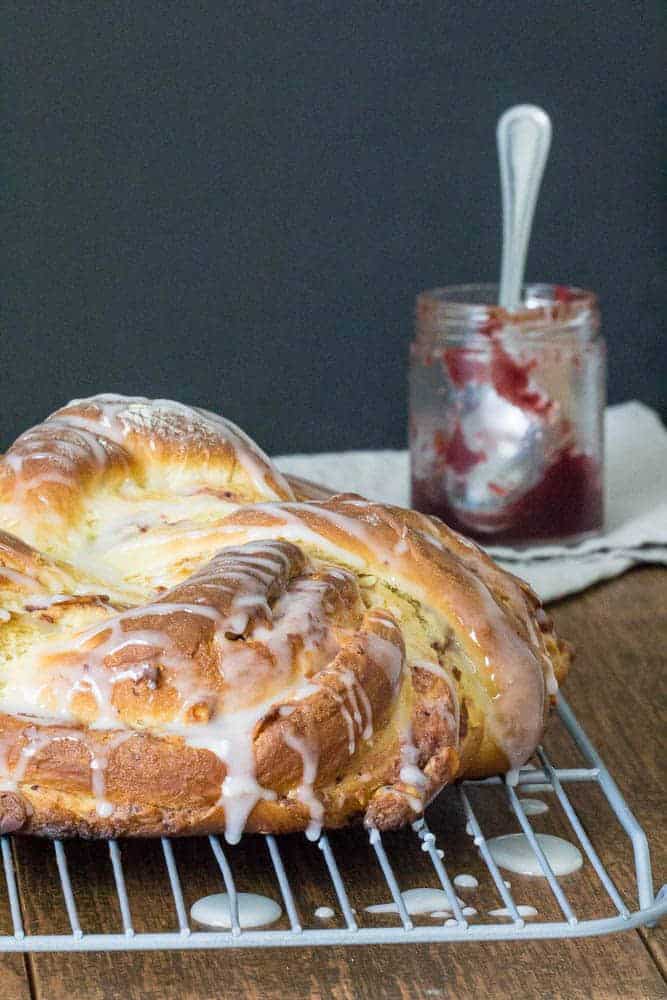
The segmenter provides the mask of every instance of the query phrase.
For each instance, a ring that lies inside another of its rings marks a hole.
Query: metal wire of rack
[[[414,824],[413,832],[432,865],[434,880],[445,892],[452,915],[448,922],[425,926],[412,922],[383,837],[375,830],[369,833],[370,845],[396,909],[400,921],[384,926],[361,926],[354,910],[329,838],[323,832],[318,843],[345,926],[315,928],[303,927],[299,913],[298,888],[291,885],[275,836],[264,837],[289,924],[289,929],[241,929],[237,890],[229,859],[218,837],[207,838],[230,902],[230,930],[194,930],[190,923],[178,867],[171,841],[163,837],[161,847],[177,925],[171,932],[136,932],[134,927],[119,842],[107,842],[122,926],[116,933],[85,933],[81,926],[64,843],[56,840],[53,845],[63,901],[70,928],[70,934],[34,934],[25,932],[10,839],[2,836],[0,842],[13,933],[0,936],[0,952],[99,951],[377,944],[393,942],[452,942],[596,936],[653,924],[667,913],[667,886],[654,896],[648,839],[563,696],[558,701],[558,715],[586,761],[587,767],[556,768],[542,747],[536,753],[542,768],[520,771],[521,786],[550,785],[584,854],[610,902],[612,914],[580,920],[545,856],[513,784],[500,777],[462,783],[458,790],[468,829],[507,912],[508,921],[474,923],[467,920],[435,837],[425,820]],[[472,789],[503,785],[510,806],[530,844],[560,913],[560,919],[539,922],[523,920],[511,891],[494,860],[473,804]],[[584,828],[565,786],[583,783],[597,783],[630,841],[638,907],[633,910],[626,904]]]

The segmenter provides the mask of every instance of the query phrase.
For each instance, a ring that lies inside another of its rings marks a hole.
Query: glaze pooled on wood
[[[469,874],[463,873],[454,876],[453,883],[457,888],[468,889],[473,889],[478,887],[479,883],[475,877]]]
[[[539,861],[527,837],[523,834],[510,834],[490,839],[487,843],[491,855],[496,863],[504,869],[524,875],[544,877]],[[557,836],[542,833],[536,835],[536,839],[553,871],[556,876],[565,876],[573,873],[583,866],[583,858],[578,848],[573,844]]]
[[[242,929],[266,926],[276,922],[282,914],[282,909],[275,901],[265,896],[253,893],[239,892],[236,896],[238,908],[238,922]],[[193,920],[206,927],[216,929],[228,929],[232,927],[231,907],[230,896],[226,893],[219,893],[204,897],[193,904],[190,912]]]
[[[538,910],[534,907],[530,905],[517,905],[516,908],[519,915],[521,918],[537,916]],[[488,911],[489,916],[496,917],[511,917],[513,916],[509,908],[504,907]]]
[[[401,895],[408,915],[419,915],[444,912],[445,911],[451,912],[452,907],[448,897],[444,890],[429,888],[416,888],[402,891]],[[398,905],[393,901],[365,907],[366,912],[373,914],[398,914]],[[463,901],[457,898],[458,902],[463,906]]]
[[[524,798],[520,797],[519,800],[526,816],[540,815],[549,811],[549,805],[541,800],[532,798]]]

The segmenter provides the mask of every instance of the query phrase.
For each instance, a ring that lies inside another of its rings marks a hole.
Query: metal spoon
[[[484,450],[486,457],[463,478],[448,471],[447,479],[448,497],[463,522],[479,528],[478,517],[483,514],[501,518],[503,510],[509,511],[513,502],[535,484],[542,474],[551,445],[552,428],[542,419],[504,399],[488,383],[469,387],[460,403],[461,422],[468,440]],[[498,121],[497,140],[500,168],[503,215],[503,244],[499,304],[510,312],[516,311],[520,305],[527,252],[537,198],[551,142],[551,122],[544,110],[532,105],[517,105],[507,110]]]
[[[552,129],[549,117],[542,109],[534,105],[522,104],[508,109],[500,118],[497,127],[497,142],[501,181],[503,220],[503,240],[499,304],[509,311],[515,311],[520,302],[527,252],[537,198],[551,142]]]

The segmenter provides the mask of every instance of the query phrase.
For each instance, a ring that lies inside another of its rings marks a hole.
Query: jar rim
[[[594,292],[576,286],[541,283],[530,283],[523,286],[520,307],[511,312],[498,305],[498,285],[493,283],[470,283],[439,287],[419,293],[416,302],[417,323],[423,332],[446,332],[448,328],[460,328],[464,325],[469,332],[488,333],[508,327],[529,329],[534,332],[575,327],[587,321],[597,325],[598,311],[598,298]]]

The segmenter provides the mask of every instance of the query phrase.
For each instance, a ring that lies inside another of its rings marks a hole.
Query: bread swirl
[[[231,423],[211,414],[166,401],[100,396],[70,404],[18,439],[0,461],[0,829],[56,836],[169,835],[222,832],[233,842],[245,831],[316,833],[360,819],[383,830],[414,820],[440,788],[463,776],[490,774],[520,765],[533,753],[570,658],[530,589],[437,520],[347,494],[320,500],[311,485],[284,479],[258,447]]]

